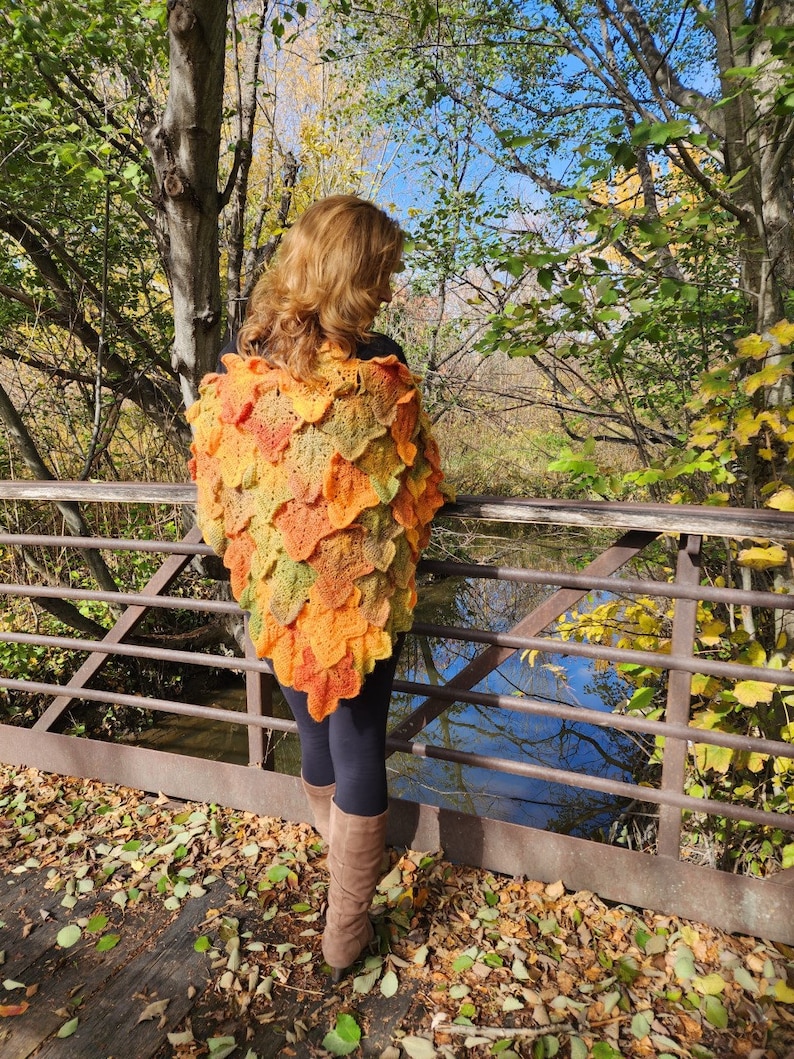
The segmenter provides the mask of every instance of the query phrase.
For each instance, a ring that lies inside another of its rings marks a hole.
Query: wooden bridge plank
[[[167,1035],[190,1011],[195,999],[190,992],[191,985],[199,995],[207,985],[207,962],[204,956],[195,952],[193,946],[201,923],[212,905],[224,899],[220,892],[225,886],[212,887],[203,897],[187,901],[176,916],[158,924],[154,932],[145,937],[145,909],[140,926],[140,940],[133,959],[128,961],[95,991],[90,1002],[81,1006],[79,1028],[70,1040],[79,1059],[126,1059],[133,1054],[136,1059],[151,1059],[167,1040]],[[60,1040],[50,1037],[36,1055],[36,1059],[63,1059],[63,1046]],[[150,1002],[169,999],[163,1018],[139,1022],[140,1016]],[[109,1041],[108,1027],[113,1027],[113,1036]]]
[[[5,1020],[0,1029],[0,1051],[5,1059],[21,1059],[76,1055],[83,1059],[110,1059],[116,1047],[116,1059],[148,1059],[165,1043],[167,1032],[189,1013],[193,1001],[187,992],[191,984],[199,994],[206,984],[206,961],[192,950],[198,927],[213,902],[225,900],[226,889],[220,883],[202,897],[187,901],[176,916],[156,900],[144,900],[124,913],[116,906],[88,895],[70,912],[59,906],[64,894],[54,895],[45,889],[44,879],[37,874],[4,891],[0,900],[0,917],[5,923],[0,944],[7,951],[3,977],[39,988],[28,1000],[30,1007],[23,1015]],[[120,940],[116,947],[102,953],[96,951],[97,935],[85,934],[71,950],[56,945],[57,933],[64,925],[102,910],[110,918],[105,933],[119,933]],[[170,999],[163,1026],[158,1019],[137,1024],[148,1001]],[[79,1019],[77,1031],[65,1042],[55,1034],[74,1015]],[[21,989],[8,995],[8,1003],[25,999]],[[48,910],[53,918],[41,921],[41,908]],[[26,935],[25,924],[34,924]]]

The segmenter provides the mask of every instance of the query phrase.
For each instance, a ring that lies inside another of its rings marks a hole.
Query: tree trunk
[[[774,114],[775,90],[781,83],[782,60],[770,54],[770,41],[762,31],[774,25],[785,26],[794,20],[794,2],[787,0],[767,11],[763,4],[757,6],[756,33],[749,35],[740,31],[745,22],[744,7],[733,0],[720,0],[716,7],[715,28],[725,116],[724,160],[726,176],[739,179],[733,199],[748,215],[741,225],[743,237],[740,241],[742,290],[752,302],[748,323],[760,333],[783,317],[786,297],[794,285],[794,256],[791,153],[794,148],[794,125],[790,116]],[[735,75],[725,76],[726,71],[736,67],[753,67],[756,72],[740,80]]]
[[[146,128],[144,134],[155,165],[157,180],[156,203],[163,232],[162,245],[173,300],[174,324],[173,368],[178,372],[185,406],[197,399],[199,379],[214,367],[219,349],[221,309],[218,239],[219,194],[217,185],[223,91],[227,8],[226,0],[168,0],[168,24],[170,59],[170,79],[167,105],[161,121]]]

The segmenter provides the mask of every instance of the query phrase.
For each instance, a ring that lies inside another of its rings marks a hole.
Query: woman
[[[369,202],[340,194],[313,204],[286,234],[276,260],[253,289],[235,352],[222,358],[224,371],[204,378],[200,399],[187,413],[194,430],[192,474],[198,484],[198,520],[207,542],[224,558],[236,600],[250,613],[249,630],[258,655],[269,659],[300,729],[302,781],[320,834],[328,841],[329,891],[322,951],[336,982],[375,936],[367,913],[379,875],[385,839],[387,800],[385,741],[390,692],[402,635],[410,628],[415,601],[415,568],[436,511],[443,503],[438,451],[400,346],[370,329],[381,303],[391,301],[390,278],[401,262],[403,236],[396,222]]]

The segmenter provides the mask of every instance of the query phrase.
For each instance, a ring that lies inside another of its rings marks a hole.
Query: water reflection
[[[577,835],[590,835],[608,828],[624,806],[620,799],[555,783],[448,762],[396,754],[388,762],[391,795],[489,817]],[[594,775],[628,780],[645,754],[636,738],[606,729],[485,706],[459,703],[452,706],[417,736],[418,742]],[[530,664],[515,653],[476,686],[476,690],[610,711],[626,698],[626,685],[612,669],[600,669],[590,660],[551,655]],[[448,578],[424,584],[416,617],[418,621],[507,631],[554,591],[543,586]],[[473,534],[464,527],[440,535],[442,552],[466,560],[553,570],[570,566],[570,555],[581,556],[593,550],[593,535],[575,531],[560,535],[525,527],[505,527],[503,533]],[[243,728],[172,716],[144,735],[145,745],[240,763],[247,762],[247,737]],[[409,636],[398,669],[398,679],[441,684],[459,672],[483,649],[477,645]],[[188,700],[243,711],[245,691],[240,679],[217,692],[200,696],[193,688]],[[299,750],[296,737],[275,732],[276,769],[295,775],[299,770]],[[409,715],[422,699],[402,693],[394,695],[391,714],[393,725]],[[289,716],[280,694],[274,706],[278,716]]]

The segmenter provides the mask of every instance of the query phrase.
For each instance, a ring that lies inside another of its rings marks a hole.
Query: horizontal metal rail
[[[794,758],[794,744],[652,720],[642,717],[607,712],[544,701],[528,696],[520,697],[450,688],[413,681],[395,680],[392,687],[398,692],[419,695],[432,694],[434,698],[504,709],[511,712],[538,715],[647,735],[683,738],[693,742],[768,755]],[[199,666],[235,671],[256,672],[273,676],[272,666],[266,660],[209,653],[145,647],[127,643],[106,644],[72,638],[8,632],[0,632],[0,642],[20,643],[140,659],[164,661],[184,666]],[[89,698],[82,686],[39,684],[0,677],[0,688],[42,694],[58,693],[70,694],[75,698]],[[120,701],[116,692],[96,692],[93,697],[109,703]],[[129,703],[146,709],[151,701],[144,697],[128,696]],[[178,704],[180,713],[194,714],[183,704]],[[244,716],[233,719],[235,724],[248,724]],[[269,727],[264,720],[260,726]]]
[[[417,622],[412,626],[412,632],[432,638],[493,645],[548,654],[580,657],[613,662],[618,665],[639,665],[657,669],[661,668],[736,680],[750,680],[779,685],[794,686],[794,671],[711,660],[698,656],[613,648],[545,637],[519,636],[468,627],[456,627]],[[92,640],[0,631],[0,641],[47,645],[72,650],[111,654],[123,654],[152,660],[159,659],[190,664],[197,655],[192,652],[176,652],[143,644],[107,644]],[[236,603],[219,601],[196,601],[184,609],[222,613],[240,613]],[[148,597],[135,597],[139,603],[149,607]],[[179,604],[182,597],[173,597]]]
[[[668,582],[619,577],[591,577],[557,571],[474,564],[448,561],[423,560],[419,566],[419,572],[459,578],[495,580],[562,588],[578,588],[618,595],[644,595],[669,599],[686,599],[785,610],[794,609],[794,596],[782,593],[720,588],[709,586],[694,587]],[[63,598],[81,599],[118,604],[131,601],[130,595],[118,592],[104,593],[61,586],[47,586],[0,584],[0,593],[12,595],[38,595],[43,597],[63,594]],[[50,538],[1,534],[0,544],[27,546],[33,541],[37,545],[53,544],[57,539],[57,547],[107,550],[113,540],[106,538]],[[156,547],[149,541],[126,540],[121,542],[129,551],[183,555],[215,555],[208,546],[168,542]],[[136,595],[134,602],[149,606],[188,607],[189,601],[173,596],[147,597]],[[136,548],[139,543],[147,547]],[[169,602],[158,603],[157,599]]]
[[[440,511],[440,517],[526,524],[567,525],[586,528],[651,529],[666,533],[693,533],[721,537],[794,539],[794,521],[789,514],[771,509],[730,508],[690,505],[543,499],[517,499],[498,497],[460,495]],[[197,488],[191,483],[86,482],[80,481],[0,481],[0,500],[71,501],[89,503],[132,503],[171,506],[195,505]]]
[[[413,632],[431,637],[497,645],[518,650],[535,650],[539,652],[588,658],[613,662],[618,665],[625,664],[639,665],[654,669],[680,670],[684,672],[741,680],[753,680],[775,684],[794,685],[794,671],[790,671],[711,660],[698,656],[659,652],[619,649],[567,640],[536,637],[527,637],[466,627],[443,626],[416,621],[412,628]]]

